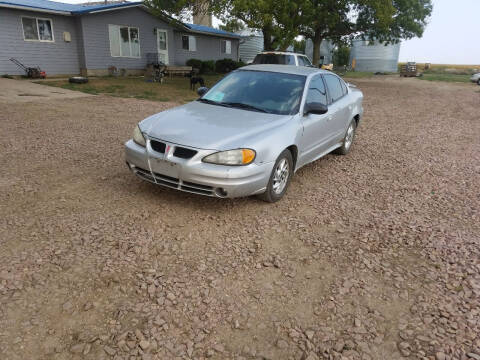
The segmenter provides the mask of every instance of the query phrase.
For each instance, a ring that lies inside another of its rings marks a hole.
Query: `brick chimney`
[[[194,24],[203,25],[207,26],[212,27],[212,15],[208,13],[209,11],[208,4],[208,0],[197,0],[193,11],[193,22]]]

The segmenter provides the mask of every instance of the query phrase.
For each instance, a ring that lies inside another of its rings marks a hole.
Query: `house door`
[[[168,49],[168,39],[167,30],[157,29],[157,42],[158,60],[168,65],[169,64]]]

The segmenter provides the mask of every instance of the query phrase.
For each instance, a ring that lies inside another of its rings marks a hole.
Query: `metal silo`
[[[239,59],[247,63],[252,62],[255,57],[258,53],[262,52],[264,48],[264,43],[263,32],[249,29],[244,29],[236,33],[237,34],[243,37],[240,41],[239,48]]]
[[[331,42],[327,40],[323,40],[320,46],[320,56],[324,56],[323,64],[329,64],[333,63],[333,56],[334,46]],[[313,42],[310,38],[306,40],[305,50],[305,54],[312,62],[313,58]]]
[[[377,41],[363,40],[353,40],[350,56],[350,66],[355,58],[355,71],[376,72],[398,72],[398,63],[400,48],[400,43],[395,44],[385,45]]]

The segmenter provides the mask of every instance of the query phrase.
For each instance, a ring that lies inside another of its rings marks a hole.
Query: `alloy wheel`
[[[286,185],[289,178],[289,170],[290,172],[288,160],[284,158],[278,163],[274,173],[272,187],[275,194],[281,194],[285,188]]]

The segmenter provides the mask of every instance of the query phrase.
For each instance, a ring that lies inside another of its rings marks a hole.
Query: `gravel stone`
[[[80,357],[102,359],[238,358],[361,360],[407,356],[426,360],[477,360],[480,347],[480,245],[477,237],[480,232],[480,176],[478,85],[435,82],[386,76],[352,80],[364,93],[364,112],[351,152],[346,156],[329,155],[297,171],[283,200],[270,206],[251,198],[227,200],[208,198],[159,187],[134,177],[125,165],[122,144],[130,138],[133,127],[143,119],[176,104],[102,95],[62,100],[35,98],[20,103],[0,101],[0,157],[4,170],[0,177],[0,348],[4,359]],[[98,79],[92,80],[121,86],[136,79]],[[169,80],[186,85],[183,78]]]

